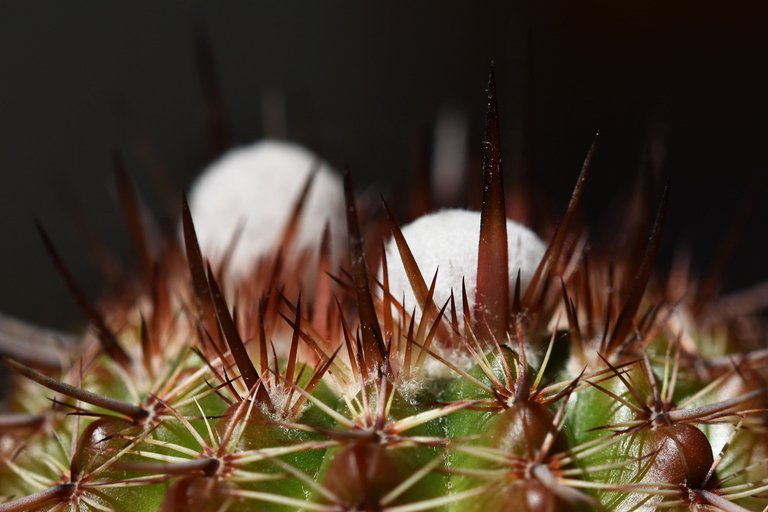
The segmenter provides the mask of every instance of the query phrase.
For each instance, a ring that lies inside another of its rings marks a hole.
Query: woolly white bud
[[[428,286],[439,266],[433,301],[439,308],[448,300],[453,289],[460,319],[462,277],[465,283],[470,308],[474,307],[477,276],[478,247],[480,228],[480,212],[456,209],[447,209],[428,214],[403,227],[402,231],[423,276]],[[546,249],[544,243],[529,229],[508,219],[507,226],[510,298],[513,293],[518,270],[521,275],[521,292],[526,289]],[[395,241],[391,239],[386,246],[390,293],[399,301],[405,296],[405,307],[410,312],[416,305],[416,312],[420,311],[422,305],[418,303],[407,276]],[[379,280],[383,272],[379,270]]]
[[[206,169],[193,185],[189,197],[190,208],[203,254],[214,262],[220,261],[236,238],[236,244],[229,263],[229,274],[232,279],[242,278],[250,273],[259,259],[275,250],[303,187],[315,166],[317,172],[302,211],[297,232],[293,241],[292,253],[308,250],[315,260],[326,223],[331,227],[331,253],[337,260],[343,250],[345,241],[344,195],[341,178],[330,166],[304,148],[294,144],[268,140],[230,150]],[[301,280],[306,283],[314,280],[315,264],[306,264]]]

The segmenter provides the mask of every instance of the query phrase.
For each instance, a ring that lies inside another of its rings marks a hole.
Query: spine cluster
[[[626,224],[649,227],[628,234],[633,250],[623,255],[591,249],[576,216],[595,147],[590,148],[566,212],[537,253],[535,236],[512,234],[506,214],[495,87],[491,76],[483,160],[483,201],[476,233],[447,232],[462,241],[474,239],[472,267],[457,282],[440,278],[449,268],[427,272],[417,253],[430,247],[399,226],[386,203],[364,237],[349,175],[343,177],[348,253],[340,268],[331,253],[331,230],[325,229],[314,251],[295,250],[296,234],[314,174],[310,172],[280,235],[243,278],[241,261],[233,280],[226,252],[213,263],[201,249],[194,218],[185,199],[181,209],[181,240],[171,228],[161,251],[150,251],[134,194],[119,169],[120,196],[143,273],[124,284],[96,304],[82,292],[44,229],[39,231],[58,271],[90,322],[82,340],[3,321],[0,352],[14,375],[7,412],[0,415],[0,511],[318,511],[322,512],[517,511],[764,510],[768,505],[768,437],[766,433],[766,382],[760,323],[707,292],[710,287],[693,283],[681,265],[665,281],[651,272],[666,218],[668,188],[659,202],[654,218]],[[512,250],[533,255],[515,266]]]

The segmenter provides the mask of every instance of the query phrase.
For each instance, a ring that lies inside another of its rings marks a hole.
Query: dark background
[[[66,205],[76,196],[98,234],[119,253],[128,254],[128,237],[115,205],[109,151],[116,146],[125,152],[129,170],[144,191],[153,189],[137,155],[137,139],[149,144],[168,170],[174,187],[185,188],[212,154],[195,54],[195,33],[207,31],[226,111],[226,124],[233,143],[245,143],[263,135],[262,102],[265,92],[282,90],[287,110],[287,134],[315,148],[334,164],[349,163],[360,189],[370,185],[386,190],[408,179],[416,146],[441,107],[454,104],[468,112],[476,151],[481,140],[485,82],[490,59],[496,62],[508,175],[522,163],[523,133],[531,137],[533,180],[562,209],[594,132],[601,129],[600,148],[585,199],[587,212],[597,226],[611,223],[607,214],[624,200],[637,172],[644,142],[651,126],[667,140],[666,172],[672,177],[671,209],[664,247],[667,258],[674,247],[691,246],[697,269],[705,269],[749,190],[755,190],[768,168],[765,146],[768,132],[765,19],[756,2],[622,1],[617,0],[470,2],[435,1],[383,2],[201,2],[155,2],[3,1],[0,6],[0,311],[54,326],[76,325],[81,318],[52,269],[32,224],[36,215],[44,222],[77,276],[94,295],[101,280],[77,237]],[[730,266],[725,286],[729,290],[768,278],[768,212],[760,199]],[[157,204],[157,197],[147,193],[147,202]]]

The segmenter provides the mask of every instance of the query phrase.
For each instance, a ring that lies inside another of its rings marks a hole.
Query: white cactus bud
[[[478,247],[480,228],[480,212],[457,209],[447,209],[424,215],[401,229],[428,286],[439,266],[433,301],[440,307],[449,299],[452,289],[455,296],[457,308],[461,307],[462,278],[465,283],[470,308],[474,307],[477,276]],[[521,277],[521,292],[526,289],[546,249],[545,244],[529,229],[511,220],[507,220],[507,226],[510,298],[513,293],[519,269]],[[417,313],[422,309],[413,292],[395,242],[391,238],[386,246],[390,292],[398,301],[405,297],[405,307],[410,312],[415,305]],[[379,279],[383,273],[379,270]]]
[[[293,241],[292,254],[307,250],[312,256],[311,264],[304,265],[305,272],[316,272],[315,260],[326,223],[331,227],[331,256],[337,260],[344,251],[345,237],[344,197],[341,177],[331,167],[303,147],[290,143],[267,140],[229,151],[209,166],[193,184],[189,197],[190,208],[203,254],[214,262],[219,262],[236,238],[236,243],[229,262],[229,276],[235,280],[250,274],[258,260],[274,251],[289,220],[290,215],[312,170],[317,166],[317,172],[302,211],[297,232]],[[314,283],[314,276],[305,275],[303,270],[301,277],[303,283]],[[243,230],[237,238],[238,229]]]

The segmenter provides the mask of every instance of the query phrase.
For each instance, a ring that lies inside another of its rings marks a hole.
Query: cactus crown
[[[214,263],[201,251],[193,215],[185,199],[181,211],[181,241],[171,228],[159,256],[153,255],[126,172],[116,167],[120,198],[143,272],[95,305],[83,294],[43,227],[37,227],[57,269],[92,326],[82,340],[3,320],[0,351],[15,374],[7,413],[0,416],[0,510],[224,511],[229,510],[343,512],[633,510],[760,510],[768,505],[768,447],[765,435],[765,378],[759,366],[767,355],[744,334],[751,321],[735,318],[702,286],[696,289],[681,269],[665,283],[651,274],[667,211],[667,186],[649,231],[633,233],[639,249],[613,261],[590,250],[575,218],[596,144],[590,147],[565,214],[536,258],[516,265],[509,255],[523,239],[508,232],[494,79],[491,73],[483,157],[483,200],[478,233],[472,288],[444,285],[439,270],[427,275],[408,238],[385,203],[383,208],[392,238],[387,250],[363,234],[349,174],[343,177],[349,257],[339,269],[331,256],[331,230],[324,229],[315,250],[296,249],[297,231],[315,173],[310,173],[273,248],[255,261],[249,275],[231,277],[227,250]]]

